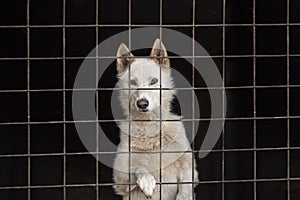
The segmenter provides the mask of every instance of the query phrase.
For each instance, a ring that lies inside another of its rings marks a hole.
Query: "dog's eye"
[[[158,79],[157,78],[153,78],[150,83],[150,85],[153,85],[157,83],[158,81]]]
[[[137,86],[137,84],[136,80],[130,80],[130,85]]]

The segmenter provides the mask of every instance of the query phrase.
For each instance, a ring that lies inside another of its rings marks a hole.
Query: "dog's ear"
[[[121,43],[118,49],[117,54],[117,70],[118,74],[120,74],[126,70],[129,67],[130,63],[134,62],[135,59],[133,54],[129,51],[128,47],[123,43]]]
[[[160,39],[156,39],[153,45],[152,50],[150,55],[150,59],[153,59],[157,64],[162,65],[166,68],[170,68],[170,61],[168,57],[167,51],[164,45],[161,41]]]

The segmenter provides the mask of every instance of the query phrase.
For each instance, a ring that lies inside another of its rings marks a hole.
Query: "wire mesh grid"
[[[101,153],[97,123],[107,124],[126,121],[122,119],[99,118],[95,119],[84,119],[75,122],[70,115],[70,94],[75,91],[83,92],[94,91],[94,88],[71,88],[73,79],[69,75],[77,71],[72,67],[86,59],[95,63],[95,80],[98,80],[100,59],[115,59],[115,55],[103,56],[96,50],[95,56],[85,57],[90,50],[106,38],[105,31],[119,32],[129,29],[128,44],[131,48],[131,37],[130,30],[139,27],[154,27],[175,29],[180,28],[198,42],[202,41],[216,63],[220,62],[220,69],[223,79],[222,87],[208,88],[202,85],[197,85],[194,68],[191,73],[192,88],[173,88],[179,91],[195,91],[199,96],[209,89],[222,92],[223,108],[225,110],[225,92],[228,98],[227,115],[223,110],[223,115],[213,119],[208,115],[195,118],[195,98],[193,92],[191,115],[182,119],[184,123],[191,123],[192,137],[200,135],[194,124],[199,121],[203,128],[210,120],[226,120],[225,126],[218,144],[205,159],[199,160],[196,155],[200,150],[195,147],[196,142],[192,143],[192,153],[196,159],[200,175],[199,185],[196,189],[196,197],[200,199],[282,199],[293,200],[299,198],[300,183],[299,160],[300,145],[298,140],[300,114],[299,109],[299,62],[300,52],[297,43],[300,21],[295,9],[300,7],[295,0],[278,1],[274,3],[283,9],[274,8],[278,13],[278,18],[262,8],[268,7],[273,2],[263,3],[254,0],[245,1],[247,6],[245,12],[249,12],[251,16],[246,19],[231,18],[233,1],[227,0],[217,0],[212,2],[197,0],[184,1],[183,5],[189,7],[191,15],[183,12],[182,16],[190,20],[168,21],[165,16],[170,4],[163,0],[157,1],[159,19],[153,23],[138,22],[136,15],[141,17],[141,13],[134,14],[139,8],[136,1],[130,0],[122,2],[121,10],[126,10],[127,21],[123,23],[103,18],[105,0],[92,0],[85,3],[73,0],[80,6],[89,4],[95,19],[73,23],[69,16],[71,0],[58,0],[53,3],[61,13],[58,22],[35,21],[41,13],[36,13],[37,7],[41,8],[37,1],[29,0],[23,2],[25,15],[23,23],[3,22],[0,26],[2,38],[7,38],[9,33],[17,37],[24,37],[24,47],[18,43],[17,52],[1,50],[0,60],[2,69],[10,62],[16,62],[19,71],[23,64],[26,78],[20,79],[26,83],[9,87],[1,85],[0,93],[3,112],[0,123],[2,135],[0,161],[3,178],[0,182],[0,195],[5,199],[38,199],[55,194],[57,199],[116,199],[111,189],[114,184],[107,174],[111,171],[88,156],[92,154],[97,158],[103,155],[115,155],[114,151]],[[74,122],[95,126],[95,150],[90,152],[78,147],[74,134]],[[58,65],[59,69],[53,73],[61,77],[60,83],[49,86],[36,77],[43,76],[44,72],[36,70],[48,62],[52,65]],[[74,36],[76,30],[86,31],[86,35],[93,33],[93,39],[87,39],[86,51],[72,51],[77,46],[69,46],[79,39]],[[39,34],[43,35],[44,30],[54,37],[54,48],[43,51],[39,46]],[[198,55],[193,42],[191,54],[182,56],[170,55],[171,63],[177,59],[192,59],[193,64],[208,56]],[[220,7],[222,8],[203,16],[210,19],[211,14],[220,15],[214,23],[208,19],[202,21],[198,16],[204,6]],[[119,90],[112,87],[98,87],[96,94],[96,111],[99,116],[102,112],[101,92]],[[49,143],[55,147],[43,149],[46,136],[40,136],[36,133],[50,129]],[[275,70],[276,75],[266,74],[261,65],[268,66],[270,70]],[[212,38],[205,44],[205,32],[215,34],[216,38]],[[54,105],[47,110],[43,101]],[[243,67],[243,71],[234,67],[234,63]],[[269,13],[274,19],[266,17],[263,12]],[[231,40],[236,40],[243,43],[237,45]],[[10,103],[16,104],[16,108],[12,110]],[[270,42],[267,37],[272,38],[273,33],[275,38]],[[162,30],[159,34],[163,41]],[[158,181],[160,185],[173,183],[162,183]],[[58,47],[57,53],[52,53]]]

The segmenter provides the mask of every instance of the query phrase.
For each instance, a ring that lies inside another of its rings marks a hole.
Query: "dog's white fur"
[[[154,43],[152,51],[149,58],[135,58],[129,51],[125,44],[121,44],[118,50],[117,68],[119,80],[118,87],[122,89],[131,88],[130,90],[120,90],[120,97],[121,105],[129,119],[133,120],[129,126],[129,122],[124,122],[120,123],[121,134],[120,135],[121,141],[118,147],[118,152],[114,164],[114,171],[113,178],[115,183],[114,188],[116,193],[122,196],[124,200],[130,199],[135,200],[153,199],[154,200],[192,200],[193,188],[191,182],[198,180],[198,174],[196,170],[192,168],[193,156],[191,152],[182,153],[180,152],[190,151],[190,145],[186,136],[183,124],[180,120],[180,116],[175,115],[170,112],[170,103],[173,98],[174,93],[173,88],[173,81],[171,76],[170,63],[166,49],[158,38]],[[142,112],[138,107],[136,102],[140,99],[147,99],[149,103],[147,112]],[[150,83],[155,77],[158,81],[154,84]],[[170,88],[170,90],[160,90],[160,83],[162,88]],[[176,184],[179,182],[187,182],[184,184]],[[160,188],[159,182],[163,183]],[[160,189],[162,190],[160,199]]]

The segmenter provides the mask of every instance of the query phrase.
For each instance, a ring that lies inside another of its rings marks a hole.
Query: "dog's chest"
[[[147,126],[142,126],[136,125],[132,127],[131,135],[132,133],[131,142],[131,146],[132,150],[139,151],[157,151],[161,149],[164,149],[171,144],[171,143],[176,142],[176,137],[178,133],[178,129],[174,128],[177,125],[170,126],[169,124],[157,123],[153,123]]]

